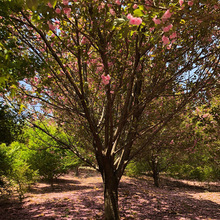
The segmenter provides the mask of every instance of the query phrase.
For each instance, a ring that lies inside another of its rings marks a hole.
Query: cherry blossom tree
[[[79,157],[98,170],[102,176],[104,187],[104,203],[105,219],[119,219],[118,196],[118,186],[125,168],[131,159],[136,156],[152,143],[156,135],[177,114],[181,112],[188,103],[196,100],[198,94],[203,92],[207,85],[214,84],[219,78],[219,24],[218,20],[219,10],[218,0],[170,1],[158,1],[148,0],[144,1],[109,0],[105,1],[97,0],[79,0],[69,1],[43,0],[45,1],[26,0],[25,2],[1,1],[1,11],[8,11],[1,14],[1,27],[7,27],[7,31],[19,42],[21,58],[31,54],[36,57],[39,63],[43,63],[43,69],[36,68],[30,74],[35,76],[26,79],[19,87],[19,93],[16,97],[16,103],[22,102],[22,106],[33,118],[30,122],[62,144],[70,149]],[[78,140],[78,145],[67,140],[62,142],[55,136],[49,133],[45,125],[39,126],[34,123],[34,118],[40,119],[43,117],[52,117],[55,122]],[[170,99],[169,111],[153,116],[159,109],[161,96]],[[78,151],[78,146],[86,148],[86,153],[91,152],[91,160]],[[133,147],[136,142],[145,135],[145,141],[137,147]],[[95,157],[97,163],[93,163]],[[26,101],[27,107],[23,106]]]

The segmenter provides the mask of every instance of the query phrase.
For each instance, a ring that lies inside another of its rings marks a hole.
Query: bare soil
[[[175,219],[184,220],[182,219],[192,220],[203,219],[216,220],[220,220],[220,183],[203,183],[194,181],[180,181],[170,178],[162,178],[160,188],[154,187],[152,178],[146,176],[141,178],[137,178],[123,177],[119,189],[119,204],[121,219],[149,220]],[[94,171],[85,171],[81,170],[79,178],[72,173],[59,178],[55,183],[53,190],[50,185],[42,182],[34,185],[29,193],[27,193],[25,199],[21,202],[14,200],[0,201],[0,220],[29,220],[33,219],[48,220],[68,220],[72,219],[81,220],[93,220],[104,219],[103,212],[103,191],[102,180],[99,174]]]

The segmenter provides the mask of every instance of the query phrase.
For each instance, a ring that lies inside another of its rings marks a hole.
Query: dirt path
[[[190,220],[195,219],[207,219],[220,220],[220,193],[219,191],[220,185],[215,184],[209,185],[215,193],[207,191],[207,187],[200,185],[195,181],[193,185],[189,182],[179,182],[172,180],[164,180],[162,187],[158,189],[152,185],[152,181],[149,177],[139,180],[127,177],[123,177],[119,189],[119,203],[121,219],[133,219],[138,220],[153,219],[157,220],[168,219]],[[101,178],[97,173],[90,172],[86,174],[82,173],[78,178],[70,174],[60,178],[56,183],[53,192],[49,185],[44,183],[38,183],[26,197],[22,203],[15,202],[11,203],[0,203],[0,220],[29,220],[33,219],[52,220],[67,220],[74,219],[78,220],[89,219],[94,220],[103,219],[103,191]]]

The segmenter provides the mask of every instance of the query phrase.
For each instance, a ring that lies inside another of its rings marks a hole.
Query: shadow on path
[[[29,220],[33,219],[52,220],[61,220],[59,219],[67,220],[74,219],[78,220],[85,219],[96,220],[103,219],[103,189],[101,179],[100,177],[79,178],[67,176],[69,178],[60,180],[56,184],[57,190],[53,193],[45,193],[46,188],[36,189],[21,203],[16,202],[0,204],[0,219],[9,220]],[[176,219],[189,219],[193,220],[204,219],[220,219],[220,205],[212,201],[203,199],[202,198],[198,199],[193,198],[192,193],[198,193],[202,192],[202,189],[192,189],[185,185],[177,186],[175,184],[170,188],[166,187],[158,188],[154,187],[150,181],[150,183],[145,180],[139,180],[132,178],[124,177],[119,187],[119,203],[121,219],[149,220]],[[42,190],[44,193],[40,194]]]

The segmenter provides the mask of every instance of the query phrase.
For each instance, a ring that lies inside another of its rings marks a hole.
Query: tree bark
[[[152,174],[154,181],[154,185],[157,187],[159,187],[159,168],[158,159],[157,158],[153,158],[152,161],[152,168],[153,176]]]
[[[104,184],[104,204],[105,220],[118,220],[120,219],[118,205],[118,185],[117,180],[114,179],[116,178],[109,179],[111,178],[106,178]]]
[[[159,187],[159,173],[157,171],[153,171],[153,173],[154,185],[157,187]]]

